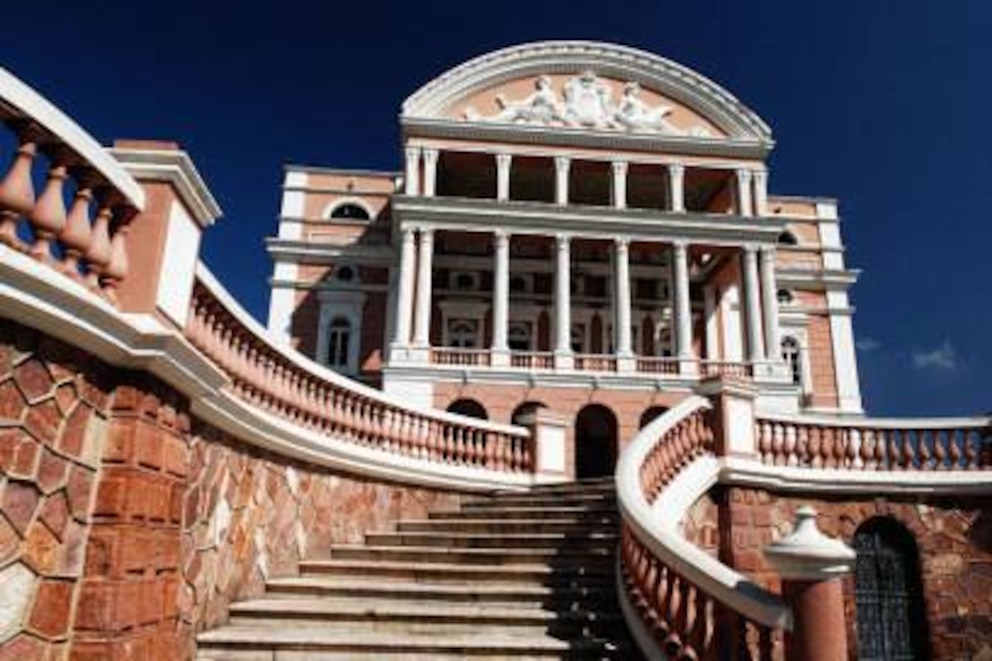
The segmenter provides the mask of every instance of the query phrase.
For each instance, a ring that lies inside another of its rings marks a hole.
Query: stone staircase
[[[269,580],[265,597],[232,605],[230,624],[198,636],[198,658],[202,661],[253,661],[346,659],[639,659],[616,603],[614,564],[619,529],[612,479],[537,488],[525,494],[509,493],[468,499],[459,510],[431,512],[427,520],[400,520],[393,531],[368,533],[364,545],[334,545],[329,560],[302,562],[300,576]]]

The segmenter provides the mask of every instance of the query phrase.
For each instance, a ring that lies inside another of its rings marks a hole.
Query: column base
[[[408,362],[419,364],[426,364],[430,362],[431,346],[429,345],[413,345],[408,350]]]
[[[569,370],[574,369],[574,353],[570,351],[559,351],[557,349],[554,353],[554,368],[557,370]]]
[[[409,351],[410,353],[410,347],[409,345],[397,342],[392,342],[389,347],[388,360],[388,364],[401,364],[410,362]]]
[[[690,356],[679,356],[679,375],[686,376],[692,377],[699,376],[699,361],[694,356],[688,355]]]
[[[498,348],[494,347],[490,349],[490,367],[506,367],[510,366],[510,350],[506,348]]]
[[[626,353],[618,353],[616,357],[617,359],[617,373],[632,373],[636,371],[636,358],[632,352]]]

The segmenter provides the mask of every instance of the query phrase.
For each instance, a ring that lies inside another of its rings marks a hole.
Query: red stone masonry
[[[267,577],[296,574],[299,560],[326,557],[333,542],[358,542],[365,530],[379,528],[400,517],[424,516],[428,509],[457,505],[459,494],[377,482],[278,457],[231,438],[189,417],[187,401],[166,385],[145,374],[111,369],[92,357],[10,321],[0,320],[0,661],[54,658],[91,659],[190,659],[195,654],[194,633],[225,622],[230,602],[261,594]]]

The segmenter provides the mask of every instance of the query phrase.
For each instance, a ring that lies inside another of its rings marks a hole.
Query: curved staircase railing
[[[535,466],[532,437],[526,428],[499,424],[433,409],[418,409],[393,399],[382,392],[342,376],[311,361],[295,351],[278,346],[261,326],[250,317],[202,266],[198,269],[185,333],[190,342],[222,369],[231,381],[230,389],[236,397],[287,422],[352,443],[412,458],[458,466],[512,473],[531,473]]]
[[[616,472],[618,499],[623,523],[620,560],[624,585],[620,591],[626,617],[642,649],[649,657],[683,659],[739,658],[774,659],[776,641],[791,622],[791,610],[777,597],[687,541],[676,529],[687,509],[717,481],[719,469],[709,401],[692,396],[645,427],[622,453]]]

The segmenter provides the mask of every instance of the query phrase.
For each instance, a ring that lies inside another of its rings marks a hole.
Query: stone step
[[[447,532],[433,531],[431,532],[375,532],[364,535],[366,544],[372,546],[443,547],[451,549],[474,548],[508,548],[516,550],[545,549],[563,549],[567,547],[570,554],[574,552],[608,550],[617,544],[618,536],[616,532],[601,533],[588,531],[535,533],[509,533]]]
[[[455,563],[492,565],[531,564],[544,564],[560,566],[612,565],[614,549],[612,544],[599,548],[587,548],[583,547],[518,549],[514,548],[461,548],[414,546],[377,546],[367,545],[331,545],[331,559],[373,560],[382,561],[428,563]]]
[[[413,635],[391,636],[376,632],[344,632],[305,628],[276,627],[270,628],[228,626],[200,634],[198,638],[200,661],[318,661],[344,659],[401,659],[417,661],[425,660],[466,658],[481,659],[630,659],[628,647],[597,637],[563,640],[547,635],[514,636],[496,633],[481,635],[473,634],[440,636],[430,635]]]
[[[533,487],[524,492],[518,490],[496,491],[490,494],[494,497],[504,497],[522,494],[563,494],[586,493],[615,493],[615,481],[610,478],[606,480],[601,479],[552,485],[541,485]]]
[[[229,623],[233,626],[285,626],[319,628],[323,630],[358,631],[376,631],[401,634],[432,633],[436,635],[495,632],[512,633],[519,635],[547,633],[562,637],[580,637],[589,633],[608,634],[615,631],[622,620],[618,609],[606,610],[572,609],[508,608],[493,604],[437,604],[387,600],[351,599],[286,598],[282,599],[259,599],[232,604]]]
[[[378,561],[359,559],[306,560],[300,563],[300,571],[303,577],[347,577],[357,582],[371,578],[422,583],[441,583],[504,584],[517,585],[522,584],[564,586],[603,586],[612,587],[614,583],[614,567],[608,563],[561,565],[553,566],[549,564],[480,565],[436,562],[427,563]]]
[[[478,507],[456,510],[443,510],[428,512],[428,518],[433,519],[469,518],[478,519],[494,518],[498,519],[523,518],[521,519],[558,518],[565,516],[581,518],[600,518],[614,516],[619,516],[615,507],[593,506],[586,505],[576,506],[537,507],[531,506],[512,506],[493,504],[492,506]]]
[[[512,534],[542,532],[570,532],[587,531],[593,533],[603,533],[616,532],[619,527],[616,519],[608,517],[591,517],[584,519],[578,517],[542,518],[529,519],[458,518],[444,519],[402,520],[396,523],[396,531],[401,532],[435,532],[439,533],[454,532],[500,534]]]
[[[607,494],[595,493],[554,494],[510,494],[496,497],[490,496],[465,498],[461,503],[462,509],[485,507],[523,506],[538,507],[582,506],[589,505],[615,508],[616,498],[612,492]]]
[[[307,596],[331,599],[356,598],[360,599],[447,603],[452,604],[481,604],[514,607],[584,608],[601,607],[616,609],[616,595],[614,586],[606,582],[590,585],[544,585],[537,583],[502,584],[475,581],[470,583],[418,582],[373,578],[355,579],[353,575],[342,577],[290,577],[270,580],[266,585],[266,598],[292,598]]]

